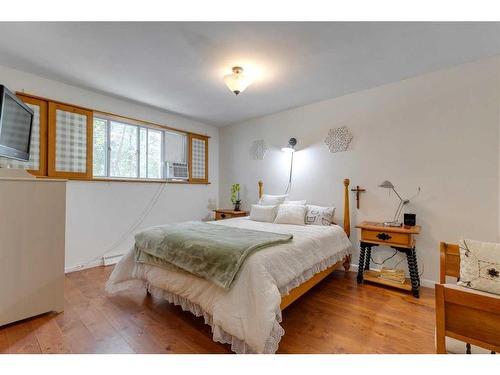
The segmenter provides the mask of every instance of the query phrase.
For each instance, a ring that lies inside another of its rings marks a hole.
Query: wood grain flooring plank
[[[133,288],[115,295],[107,295],[104,288],[113,266],[88,269],[68,274],[65,278],[65,311],[60,314],[48,314],[0,328],[0,352],[29,353],[230,353],[230,346],[213,342],[211,330],[202,317],[197,317],[159,298],[147,297],[143,288]],[[426,288],[421,288],[421,298],[417,299],[403,292],[370,284],[357,285],[355,274],[338,271],[329,276],[284,311],[282,325],[286,332],[280,343],[278,353],[434,353],[434,290]]]
[[[8,354],[8,347],[9,347],[6,335],[5,330],[0,329],[0,354]]]
[[[11,324],[4,328],[4,332],[7,338],[8,350],[8,354],[41,354],[41,349],[33,331],[30,320],[25,320],[20,323],[16,324]]]
[[[39,344],[42,354],[64,354],[71,353],[68,343],[59,326],[54,318],[54,314],[45,314],[31,320],[31,325],[33,328],[33,332]]]

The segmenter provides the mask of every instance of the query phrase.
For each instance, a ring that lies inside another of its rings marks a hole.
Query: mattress
[[[239,272],[231,290],[227,291],[212,283],[174,267],[159,267],[136,263],[132,248],[115,267],[108,281],[106,289],[110,293],[120,293],[139,283],[148,288],[153,295],[167,300],[198,316],[203,316],[206,323],[211,325],[214,341],[230,344],[233,351],[237,353],[273,353],[277,351],[280,340],[284,333],[281,324],[280,299],[293,289],[313,276],[341,260],[351,253],[352,245],[342,228],[336,225],[329,226],[274,224],[252,221],[247,217],[211,222],[212,225],[221,225],[286,234],[293,234],[294,238],[291,242],[266,248],[249,256]]]

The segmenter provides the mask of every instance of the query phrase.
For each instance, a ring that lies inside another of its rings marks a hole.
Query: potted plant
[[[233,184],[231,187],[231,201],[234,205],[234,211],[240,211],[240,202],[241,204],[240,197],[240,184]]]

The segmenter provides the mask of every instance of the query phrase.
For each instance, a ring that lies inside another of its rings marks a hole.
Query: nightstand
[[[415,244],[416,244],[415,236],[420,233],[421,227],[419,226],[388,227],[381,223],[365,221],[355,227],[361,229],[360,244],[360,252],[357,281],[360,285],[365,280],[413,292],[413,296],[419,297],[420,280],[417,261]],[[406,254],[410,276],[403,284],[383,279],[379,277],[378,272],[370,270],[371,249],[380,245],[390,247],[398,251]]]
[[[248,211],[235,211],[231,209],[216,209],[215,211],[214,209],[215,215],[215,220],[221,220],[233,218],[242,217],[248,216]]]

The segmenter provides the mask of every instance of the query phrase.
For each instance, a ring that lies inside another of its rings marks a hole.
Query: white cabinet
[[[64,304],[64,264],[65,242],[66,200],[66,180],[42,179],[0,178],[0,326],[16,321],[51,311],[62,312]]]

